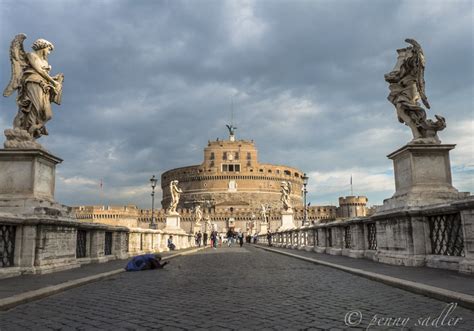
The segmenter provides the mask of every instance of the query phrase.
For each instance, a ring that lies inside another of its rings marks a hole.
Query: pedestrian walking
[[[267,236],[268,246],[270,246],[271,248],[272,244],[272,235],[270,231],[268,231]]]
[[[199,247],[201,247],[202,238],[202,234],[201,231],[199,231],[196,236],[197,238],[196,242],[197,241],[198,248]]]
[[[218,240],[218,236],[217,231],[213,231],[211,234],[211,247],[212,245],[213,249],[216,249],[217,248]]]
[[[205,248],[207,246],[208,238],[208,233],[206,232],[204,232],[203,237],[203,244]]]
[[[242,247],[244,242],[244,236],[242,232],[239,232],[238,234],[238,238],[240,247]]]
[[[233,242],[234,234],[232,230],[233,229],[229,229],[227,232],[226,237],[227,235],[227,243],[228,247],[231,247]]]

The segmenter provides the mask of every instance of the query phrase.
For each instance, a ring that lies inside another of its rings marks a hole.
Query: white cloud
[[[440,138],[445,142],[456,142],[456,147],[451,153],[451,162],[452,166],[474,169],[474,119],[469,119],[459,122],[447,123],[448,127],[446,130],[445,137]],[[443,131],[438,134],[440,135],[444,135]]]
[[[240,1],[230,1],[226,2],[227,7],[226,10],[228,17],[230,38],[231,42],[234,47],[244,47],[249,44],[256,45],[263,37],[267,29],[266,24],[255,15],[255,1],[251,0],[244,0]]]
[[[76,187],[86,186],[87,187],[95,186],[96,187],[100,187],[100,180],[95,180],[88,178],[81,177],[77,176],[71,177],[66,178],[66,177],[59,176],[59,178],[61,183],[73,188]]]

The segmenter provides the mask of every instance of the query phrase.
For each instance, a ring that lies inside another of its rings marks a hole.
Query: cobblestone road
[[[0,312],[0,330],[33,330],[54,329],[58,330],[89,329],[123,330],[161,328],[168,330],[191,329],[286,329],[347,329],[345,318],[348,312],[354,312],[348,320],[356,325],[359,319],[357,311],[363,315],[359,328],[366,328],[376,315],[379,323],[386,323],[387,318],[399,318],[407,321],[405,329],[437,330],[472,330],[474,325],[474,312],[458,307],[452,311],[441,326],[442,318],[438,319],[438,326],[415,327],[415,325],[438,317],[446,307],[446,303],[410,293],[340,271],[247,246],[243,248],[222,248],[215,250],[210,249],[174,259],[164,270],[120,274],[110,279],[94,283],[40,300],[19,306],[7,312]],[[456,326],[447,326],[448,319],[461,317]],[[379,325],[371,329],[383,329]],[[389,328],[400,330],[402,326]]]

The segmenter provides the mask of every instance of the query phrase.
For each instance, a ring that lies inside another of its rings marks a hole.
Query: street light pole
[[[303,180],[304,190],[303,188],[304,198],[304,209],[303,222],[303,226],[307,225],[307,199],[306,201],[307,193],[307,186],[309,178],[306,174],[305,172],[302,178]]]
[[[152,196],[152,211],[150,228],[155,229],[156,227],[154,216],[154,204],[155,188],[157,183],[157,179],[156,179],[154,174],[150,180],[150,181],[152,189],[151,198]]]

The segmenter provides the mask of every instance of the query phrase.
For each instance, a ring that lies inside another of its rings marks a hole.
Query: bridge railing
[[[365,258],[380,262],[397,265],[416,266],[425,266],[455,270],[465,273],[474,274],[474,197],[441,205],[436,205],[402,211],[381,213],[373,216],[317,223],[310,226],[297,227],[283,231],[272,233],[272,245],[278,247],[297,249],[336,255],[343,255],[355,258]],[[267,236],[263,234],[259,236],[259,242],[268,245]]]
[[[46,273],[78,267],[83,264],[101,262],[117,259],[122,259],[145,253],[163,252],[168,250],[167,243],[169,237],[173,235],[173,242],[178,250],[196,246],[192,235],[180,232],[113,226],[95,223],[87,223],[75,221],[68,218],[41,216],[20,217],[9,214],[0,214],[0,278],[12,277],[23,274]]]

